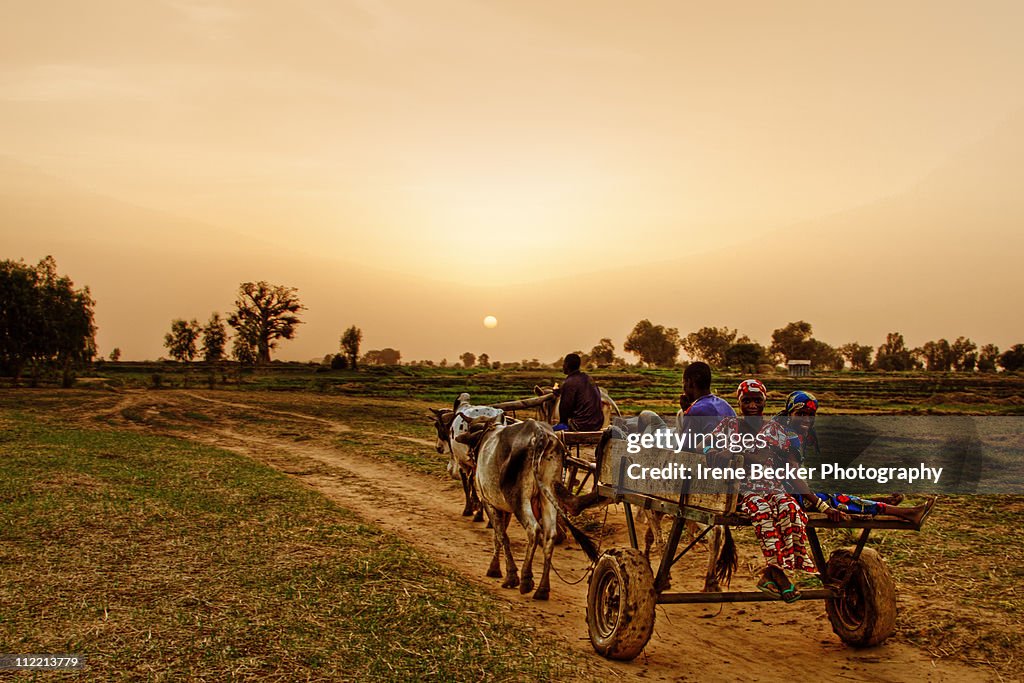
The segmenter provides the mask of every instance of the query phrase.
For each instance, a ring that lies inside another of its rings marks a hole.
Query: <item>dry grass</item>
[[[919,535],[893,532],[879,535],[876,545],[886,558],[899,584],[905,587],[899,620],[899,637],[922,647],[934,655],[988,665],[1010,678],[1024,676],[1024,565],[1020,556],[1024,549],[1024,500],[1014,496],[958,496],[942,498],[932,517]]]
[[[87,679],[292,680],[513,680],[576,677],[581,674],[568,650],[541,637],[506,613],[506,609],[395,539],[367,525],[283,475],[226,452],[178,440],[127,432],[70,428],[6,410],[0,452],[0,652],[75,652],[88,658]]]
[[[934,512],[920,532],[874,530],[866,544],[879,551],[898,584],[898,624],[893,640],[911,643],[937,658],[960,661],[988,668],[1007,680],[1019,680],[1024,674],[1024,565],[1020,560],[1024,547],[1024,500],[1014,496],[953,496],[940,498]],[[834,549],[855,544],[860,530],[818,531],[826,556]],[[760,566],[758,545],[749,530],[733,534],[743,557],[749,559],[751,569]]]
[[[964,496],[943,498],[922,533],[874,532],[869,543],[878,548],[897,580],[900,589],[899,622],[895,638],[913,644],[938,657],[987,666],[1008,680],[1024,676],[1024,564],[1024,498],[1009,496]],[[193,409],[207,417],[207,421],[179,409],[160,412],[131,411],[123,417],[140,426],[173,432],[216,419],[299,440],[314,432],[340,449],[402,462],[420,471],[443,475],[444,461],[426,444],[399,443],[382,435],[391,434],[433,441],[426,408],[443,402],[408,398],[417,394],[410,384],[405,399],[270,392],[198,392],[229,401],[252,402],[270,410],[289,411],[354,427],[354,432],[325,433],[316,423],[311,425],[277,415],[196,404]],[[430,669],[421,673],[413,668],[388,669],[388,665],[403,667],[401,649],[360,655],[351,638],[344,643],[327,643],[320,651],[356,653],[357,670],[372,678],[406,676],[435,678],[482,677],[486,668],[469,668],[457,675],[451,668]],[[18,404],[21,410],[35,410],[39,418],[77,403],[82,415],[95,411],[97,406],[116,402],[116,397],[98,398],[88,392],[67,392],[54,399],[52,394],[38,393],[25,402],[26,392],[18,392],[16,401],[8,396],[9,405]],[[32,496],[69,490],[93,503],[109,479],[79,468],[71,470],[68,479],[35,480]],[[485,635],[476,638],[477,621],[462,621],[450,631],[465,637],[452,636],[438,648],[459,647],[476,658],[489,652],[481,643],[496,647],[492,629],[508,628],[499,624],[482,625]],[[867,406],[870,398],[879,407],[910,402],[906,397],[890,394],[874,380],[858,384],[843,378],[850,385],[836,388],[852,394],[858,407]],[[432,604],[440,611],[458,609],[485,614],[493,613],[453,602],[468,591],[460,580],[435,569],[443,588]],[[203,541],[201,528],[172,526],[188,537],[180,542],[201,552],[214,551],[216,542],[231,526],[208,528]],[[394,583],[382,565],[375,565],[382,574],[366,573],[349,577],[372,593]],[[351,531],[341,535],[358,556],[377,543],[376,536]],[[289,615],[289,622],[302,622],[309,612],[323,621],[322,609],[330,619],[352,619],[326,606]],[[512,640],[504,652],[508,660],[531,651],[532,641]],[[384,611],[369,609],[356,616],[367,616],[366,629],[376,637]],[[394,555],[393,564],[410,552],[387,541],[377,550]],[[528,677],[571,674],[540,663]],[[0,486],[0,521],[8,528],[6,484]],[[7,563],[9,548],[0,547],[0,579],[13,575]],[[851,539],[836,531],[824,539],[831,548],[847,544]],[[751,557],[757,555],[750,534],[737,534],[737,540]],[[388,609],[427,609],[423,605],[409,605],[392,596]],[[254,560],[254,566],[272,568],[279,561],[276,554]],[[115,449],[99,449],[95,459],[117,462]],[[230,619],[217,625],[227,633],[214,644],[232,640]],[[316,678],[326,669],[320,664],[299,670]],[[303,568],[286,564],[280,568],[280,575],[297,575]],[[0,449],[5,453],[12,438],[9,430],[0,435]],[[290,548],[294,540],[286,536],[274,541],[280,548]],[[935,390],[907,381],[923,397]],[[318,586],[317,580],[306,573],[304,601],[310,586]],[[126,453],[137,453],[146,447],[125,442]],[[503,679],[516,676],[505,668],[491,674]],[[8,632],[5,612],[0,628],[0,639]],[[311,473],[324,467],[311,461],[307,464]],[[257,544],[260,536],[249,534],[247,543]],[[128,505],[134,510],[147,509],[141,503]],[[181,442],[160,441],[180,449]],[[261,676],[278,670],[264,667]],[[133,651],[134,646],[122,645],[123,651]],[[282,551],[285,558],[297,550]],[[238,522],[239,534],[247,527]],[[0,408],[6,399],[0,391]],[[8,604],[8,592],[0,596]]]

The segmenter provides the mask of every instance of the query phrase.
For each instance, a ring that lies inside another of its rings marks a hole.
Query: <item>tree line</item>
[[[835,347],[813,337],[813,326],[805,321],[795,321],[773,331],[770,345],[766,347],[728,327],[705,327],[681,337],[677,329],[656,325],[645,319],[637,323],[625,341],[624,350],[636,354],[644,364],[651,366],[669,366],[674,364],[681,350],[691,358],[719,368],[735,368],[753,372],[763,365],[773,365],[794,360],[810,360],[813,366],[842,371],[847,365],[854,370],[906,371],[911,370],[973,372],[994,372],[998,366],[1007,371],[1016,371],[1024,368],[1024,344],[1017,344],[1001,353],[996,345],[986,344],[980,347],[968,338],[960,336],[952,343],[944,339],[928,342],[917,348],[908,348],[901,332],[891,332],[877,348],[854,342]],[[606,361],[607,353],[602,351],[597,364]]]
[[[243,365],[261,365],[271,362],[271,352],[277,348],[279,341],[293,339],[300,323],[299,313],[307,308],[299,301],[297,288],[270,284],[265,281],[240,283],[233,310],[225,319],[215,311],[206,324],[201,326],[196,320],[172,319],[170,331],[165,334],[164,345],[172,359],[182,362],[192,362],[200,352],[204,362],[218,362],[227,358],[228,327],[233,329],[231,357]],[[360,359],[359,353],[363,332],[354,325],[344,331],[339,340],[339,353],[326,355],[325,363],[335,369],[357,369],[359,362],[373,364],[396,364],[400,362],[400,353],[394,349],[370,350]]]
[[[164,345],[173,359],[183,362],[194,361],[201,347],[203,361],[216,362],[226,358],[225,352],[228,336],[226,325],[233,329],[231,356],[242,364],[263,364],[271,362],[271,350],[276,348],[279,340],[293,338],[301,321],[297,314],[306,308],[300,302],[295,288],[270,284],[264,281],[242,283],[239,287],[233,312],[224,319],[215,311],[206,324],[201,326],[196,320],[176,319],[172,321],[170,331],[164,336]]]
[[[812,324],[798,320],[773,331],[768,347],[727,327],[703,327],[682,337],[678,330],[644,320],[637,322],[623,344],[623,350],[636,355],[645,366],[674,366],[680,352],[716,367],[755,371],[764,366],[792,360],[808,360],[817,367],[840,370],[848,366],[854,370],[964,372],[1018,371],[1024,368],[1024,343],[1002,351],[992,343],[979,346],[969,338],[940,339],[909,349],[901,333],[892,331],[877,348],[853,342],[836,347],[814,338]],[[92,361],[96,353],[94,303],[88,287],[77,288],[69,277],[58,274],[56,261],[49,255],[34,266],[11,260],[0,261],[0,371],[18,381],[27,369],[35,382],[42,372],[58,371],[66,387],[74,380],[74,370]],[[255,365],[269,363],[279,341],[294,339],[303,309],[296,289],[260,281],[240,283],[232,312],[225,317],[215,311],[203,326],[195,320],[174,319],[163,341],[172,359],[188,363],[200,354],[203,361],[216,362],[227,359],[228,328],[232,329],[230,356],[240,363]],[[324,363],[335,369],[357,369],[359,365],[400,365],[401,352],[391,347],[370,350],[360,355],[362,331],[353,324],[340,335],[338,352],[325,356]],[[577,351],[589,366],[627,365],[610,338],[603,338],[588,352]],[[504,364],[467,351],[458,358],[464,367],[542,367],[537,359]],[[116,361],[121,355],[117,347],[109,356]],[[433,366],[433,360],[418,363]],[[447,359],[436,365],[446,367]]]
[[[765,346],[731,328],[705,326],[682,337],[678,330],[644,320],[638,321],[623,344],[623,350],[637,356],[642,364],[655,368],[675,365],[681,350],[691,359],[706,362],[716,368],[733,368],[748,372],[794,360],[809,360],[813,367],[839,371],[847,367],[860,371],[897,371],[920,370],[947,372],[994,372],[998,367],[1010,372],[1024,368],[1024,343],[1002,352],[992,343],[978,347],[971,339],[961,336],[951,343],[943,338],[914,349],[908,348],[901,333],[892,331],[877,348],[853,342],[836,347],[813,337],[813,326],[805,321],[795,321],[773,331],[770,344]],[[235,331],[232,357],[244,364],[267,363],[278,339],[291,339],[300,321],[296,314],[305,308],[299,303],[295,289],[259,283],[242,283],[234,312],[226,320]],[[227,330],[216,312],[203,328],[195,321],[174,320],[164,343],[173,358],[190,362],[195,356],[200,337],[204,361],[215,361],[223,358]],[[340,336],[340,353],[326,355],[322,363],[334,369],[357,369],[359,363],[370,365],[401,365],[401,351],[388,347],[359,354],[362,331],[353,325]],[[588,352],[578,350],[586,365],[599,367],[628,364],[616,353],[612,338],[603,338]],[[463,367],[542,367],[536,359],[518,364],[492,361],[486,353],[477,355],[467,350],[458,357]],[[419,361],[416,365],[435,366],[434,361]],[[446,368],[446,359],[435,365]]]

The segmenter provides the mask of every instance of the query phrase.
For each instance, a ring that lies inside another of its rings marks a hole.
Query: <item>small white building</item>
[[[811,372],[811,360],[790,360],[787,362],[788,374],[791,376],[808,376]]]

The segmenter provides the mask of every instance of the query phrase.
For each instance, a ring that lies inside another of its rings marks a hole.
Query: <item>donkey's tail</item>
[[[532,445],[539,448],[543,442],[543,448],[536,451],[533,461],[535,478],[542,493],[554,507],[566,525],[573,537],[591,561],[596,562],[598,558],[598,549],[591,539],[574,525],[569,517],[567,510],[574,508],[574,498],[565,486],[560,480],[556,480],[549,486],[544,483],[540,474],[540,463],[551,446],[561,455],[561,445],[555,437],[545,434],[535,436],[532,440]],[[561,457],[558,457],[559,472],[561,472]]]

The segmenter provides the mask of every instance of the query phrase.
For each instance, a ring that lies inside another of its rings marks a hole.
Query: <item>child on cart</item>
[[[814,395],[806,391],[798,390],[789,394],[784,409],[772,419],[779,424],[790,434],[789,459],[791,464],[802,465],[809,447],[818,450],[817,435],[814,428],[814,421],[820,403]],[[842,493],[821,493],[815,492],[813,496],[834,508],[850,514],[873,516],[884,514],[907,520],[917,525],[921,524],[930,511],[934,503],[934,498],[930,498],[926,503],[911,507],[899,507],[903,498],[902,494],[893,494],[884,498],[868,499]],[[805,510],[814,507],[804,498]]]

